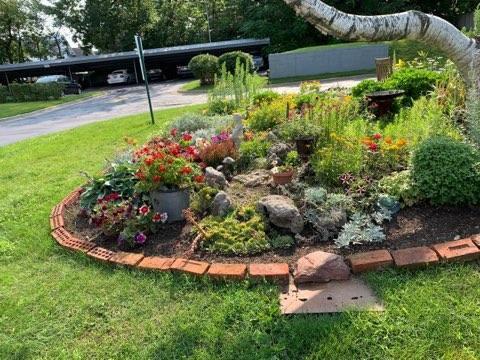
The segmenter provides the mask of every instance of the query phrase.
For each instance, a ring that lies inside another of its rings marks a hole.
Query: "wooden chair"
[[[383,81],[390,77],[393,72],[393,66],[392,61],[390,57],[386,58],[377,58],[375,59],[376,67],[377,80],[379,81]]]

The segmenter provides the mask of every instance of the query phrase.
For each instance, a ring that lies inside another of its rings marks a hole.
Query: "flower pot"
[[[154,211],[160,213],[167,213],[169,223],[184,220],[184,217],[182,211],[190,207],[190,194],[188,190],[162,191],[155,190],[150,192],[150,195]]]
[[[292,171],[277,173],[272,173],[273,179],[275,185],[285,185],[291,182],[293,178],[293,171],[291,170]]]
[[[297,138],[295,141],[298,154],[303,158],[307,158],[311,155],[313,154],[315,145],[315,138],[313,137],[305,137],[303,138]]]

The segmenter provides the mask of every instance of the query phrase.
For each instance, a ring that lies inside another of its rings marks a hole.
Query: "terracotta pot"
[[[303,138],[299,138],[295,140],[298,154],[303,158],[307,158],[311,155],[313,154],[315,146],[315,138],[313,137],[305,137]]]
[[[285,185],[291,182],[293,178],[293,170],[291,170],[287,172],[276,173],[272,173],[274,184],[279,185]]]
[[[154,191],[150,192],[150,195],[154,211],[160,213],[167,213],[169,223],[184,220],[183,211],[184,210],[190,207],[190,194],[188,190],[178,190],[174,191]]]

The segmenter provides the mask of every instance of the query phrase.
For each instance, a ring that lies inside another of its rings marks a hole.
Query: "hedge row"
[[[10,85],[10,89],[6,86],[0,85],[0,103],[17,102],[40,101],[60,99],[65,87],[61,84],[54,83],[48,84],[17,84],[15,83]]]

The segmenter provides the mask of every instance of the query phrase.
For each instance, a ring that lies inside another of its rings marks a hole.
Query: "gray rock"
[[[220,166],[217,166],[216,170],[222,172],[224,168],[224,166],[222,165],[218,165]]]
[[[232,132],[232,139],[237,149],[239,148],[241,143],[243,140],[244,133],[243,120],[242,122],[243,118],[240,114],[234,114],[233,116],[234,124],[235,124],[234,128]]]
[[[270,184],[271,179],[271,175],[269,171],[263,169],[259,169],[246,174],[236,175],[231,181],[236,181],[241,183],[247,187],[251,188]]]
[[[276,155],[281,159],[285,158],[288,153],[292,150],[291,146],[285,143],[276,143],[269,149],[267,153],[268,157],[272,155]]]
[[[257,203],[256,207],[258,212],[263,213],[269,220],[273,224],[279,227],[288,229],[293,233],[297,234],[302,232],[304,225],[303,217],[301,215],[298,209],[290,198],[278,195],[270,195],[260,199]]]
[[[225,157],[227,158],[223,159],[222,164],[225,165],[231,166],[235,164],[236,161],[232,158],[230,157]]]
[[[205,181],[208,186],[220,188],[222,189],[229,185],[226,179],[224,174],[219,171],[216,170],[212,167],[207,167],[205,171]]]
[[[281,158],[276,154],[271,154],[266,157],[267,164],[267,168],[270,169],[283,164],[283,162]]]
[[[316,251],[303,257],[298,260],[294,278],[296,284],[319,282],[328,282],[332,280],[348,280],[350,277],[350,269],[346,264],[342,256],[321,251]]]
[[[267,140],[274,143],[278,142],[279,140],[278,136],[273,132],[271,130],[267,135]]]
[[[232,202],[230,198],[226,192],[222,191],[220,191],[214,198],[213,202],[212,203],[212,215],[217,216],[223,217],[227,215],[232,209]]]

